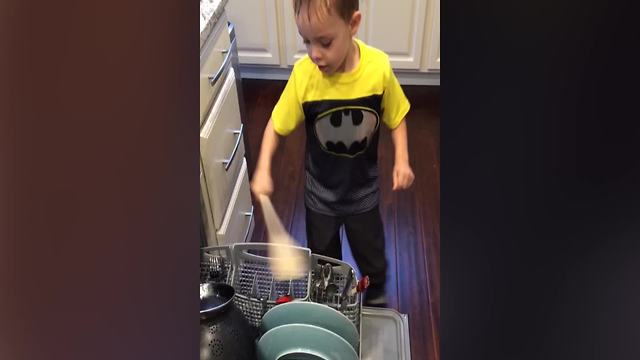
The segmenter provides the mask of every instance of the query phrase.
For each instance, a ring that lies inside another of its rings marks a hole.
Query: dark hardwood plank
[[[254,83],[248,80],[243,80],[243,92],[247,117],[245,127],[245,147],[250,148],[253,155],[248,166],[248,170],[251,178],[255,169],[258,156],[264,128],[270,116],[273,107],[284,87],[286,83],[281,81],[261,81]],[[262,212],[256,199],[254,197],[253,202],[255,207],[254,211],[255,225],[251,241],[256,242],[263,242],[265,227]],[[273,167],[277,168],[282,159],[282,154],[282,145],[274,159]],[[276,208],[280,215],[282,209]]]
[[[418,120],[407,122],[410,130],[409,143],[411,154],[421,154],[420,158],[413,157],[412,165],[417,176],[421,178],[413,189],[420,203],[418,207],[418,222],[421,226],[419,236],[422,240],[423,246],[423,260],[426,265],[426,275],[427,280],[431,328],[430,332],[436,358],[439,358],[440,280],[440,266],[439,262],[440,240],[440,191],[440,155],[439,151],[440,137],[440,114],[438,89],[431,87],[407,87],[407,95],[414,105],[410,114],[410,120]]]
[[[379,151],[379,164],[381,195],[380,209],[386,237],[386,254],[389,265],[388,290],[389,306],[409,315],[412,359],[439,359],[440,269],[439,259],[440,241],[440,184],[439,180],[440,168],[440,124],[439,87],[405,86],[404,89],[412,105],[407,121],[411,164],[417,178],[412,188],[399,192],[391,192],[393,161],[393,144],[388,130],[383,128],[380,138]],[[274,193],[272,199],[275,208],[285,225],[301,246],[306,246],[305,215],[303,192],[304,184],[304,153],[305,135],[303,126],[284,138],[273,160]],[[285,81],[272,81],[243,79],[243,87],[248,117],[244,142],[254,155],[249,164],[249,173],[253,174],[265,124],[285,85]],[[267,242],[261,210],[256,207],[256,224],[251,242]],[[358,270],[343,230],[343,258]]]
[[[392,173],[394,156],[390,134],[388,130],[383,127],[380,136],[378,157],[379,155],[379,182],[381,191],[380,206],[380,210],[385,232],[386,250],[386,256],[388,263],[387,290],[388,300],[388,306],[395,309],[399,309],[399,292],[402,290],[399,288],[398,278],[399,274],[398,269],[397,258],[398,244],[396,236],[396,230],[397,224],[395,218],[395,213],[396,193],[392,192]]]
[[[295,189],[291,189],[292,193],[292,196],[295,196],[295,209],[289,229],[292,236],[298,241],[301,246],[307,246],[305,220],[305,207],[303,194],[305,182],[304,176],[305,176],[304,164],[302,162],[299,166],[299,171],[298,175],[300,179],[297,183],[297,187]]]

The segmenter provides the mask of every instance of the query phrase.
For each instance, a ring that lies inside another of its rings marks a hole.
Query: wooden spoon
[[[270,246],[268,253],[271,270],[274,278],[278,281],[283,281],[303,277],[307,271],[305,258],[300,251],[296,251],[292,246],[296,246],[295,241],[285,229],[273,206],[269,197],[260,193],[258,199],[262,208],[269,241],[269,243],[276,246]]]

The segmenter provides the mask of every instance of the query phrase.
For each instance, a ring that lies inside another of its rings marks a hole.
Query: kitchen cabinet
[[[440,59],[439,0],[406,0],[402,1],[372,0],[360,0],[360,10],[364,16],[357,36],[365,42],[384,51],[389,55],[392,66],[397,72],[401,83],[417,83],[426,81],[430,84],[439,84]],[[229,18],[237,25],[240,60],[240,68],[243,77],[275,79],[287,79],[293,64],[307,53],[296,27],[291,0],[264,0],[254,1],[229,0]]]
[[[201,56],[200,65],[199,91],[200,101],[200,125],[202,126],[204,120],[215,98],[215,94],[219,91],[220,86],[223,82],[219,81],[224,72],[227,68],[226,64],[229,60],[231,55],[230,49],[231,45],[230,38],[224,34],[226,27],[219,23],[214,29],[208,40],[204,45]]]
[[[234,23],[237,29],[238,43],[238,53],[240,63],[246,63],[266,65],[276,65],[280,64],[280,54],[278,42],[278,28],[276,12],[276,3],[272,0],[257,0],[253,1],[235,0],[230,0],[226,8],[230,21]]]
[[[389,55],[393,69],[409,69],[420,70],[426,13],[426,0],[379,1],[366,1],[362,9],[364,34],[362,39],[369,44],[384,51]]]
[[[253,219],[254,209],[251,200],[246,160],[243,159],[242,165],[235,185],[233,191],[224,219],[216,235],[217,241],[219,245],[229,245],[238,242],[246,242],[250,240],[248,236],[252,233],[253,227]]]
[[[282,20],[284,27],[284,31],[283,46],[285,50],[286,62],[283,63],[289,66],[293,66],[295,62],[306,54],[306,48],[301,37],[298,32],[294,17],[294,10],[291,4],[292,1],[287,0],[283,0],[281,4],[283,13]]]
[[[219,95],[206,120],[200,132],[200,148],[207,189],[211,198],[215,200],[212,204],[213,217],[216,228],[220,228],[225,211],[230,200],[233,188],[239,173],[244,155],[243,128],[240,118],[236,84],[233,69],[229,69],[229,73],[226,78]]]
[[[425,25],[425,37],[423,49],[423,67],[430,71],[440,71],[440,0],[430,0],[429,5],[428,18]]]
[[[213,223],[213,215],[211,210],[210,199],[202,167],[202,161],[200,161],[200,196],[202,232],[201,236],[205,237],[201,242],[201,246],[206,246],[210,243],[217,242],[215,225]]]
[[[250,237],[253,227],[253,214],[245,156],[242,89],[237,74],[237,39],[234,25],[228,22],[226,13],[217,11],[214,25],[201,48],[200,57],[200,182],[202,227],[201,232],[205,238],[201,240],[202,245],[212,246],[229,244],[246,241]]]

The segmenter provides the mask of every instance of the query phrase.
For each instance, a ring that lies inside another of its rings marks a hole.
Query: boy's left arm
[[[395,158],[393,170],[393,190],[400,190],[409,188],[412,184],[414,180],[414,174],[409,163],[407,133],[407,129],[405,119],[403,119],[399,125],[391,131],[391,135],[394,146]]]

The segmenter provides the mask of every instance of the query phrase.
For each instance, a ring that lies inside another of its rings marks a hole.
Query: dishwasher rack
[[[359,292],[346,297],[345,306],[341,306],[341,295],[347,282],[347,277],[349,273],[355,274],[355,269],[347,263],[336,259],[311,253],[310,249],[301,247],[291,246],[292,250],[303,256],[307,261],[306,270],[287,281],[279,281],[275,280],[269,266],[269,247],[274,246],[285,246],[265,243],[240,243],[227,246],[213,246],[201,248],[200,282],[223,282],[232,286],[235,290],[234,303],[253,327],[258,328],[265,313],[277,305],[277,299],[283,296],[290,295],[294,300],[314,302],[324,304],[340,312],[350,320],[361,335],[362,298]],[[330,296],[326,296],[320,299],[311,296],[312,287],[320,277],[318,271],[323,264],[331,264],[331,283],[336,285],[335,292]],[[352,286],[358,283],[354,275],[352,282]]]

